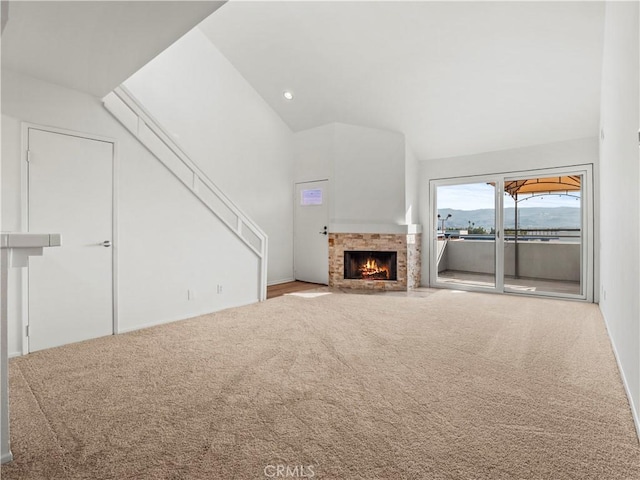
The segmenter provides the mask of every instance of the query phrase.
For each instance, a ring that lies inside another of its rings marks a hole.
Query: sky
[[[447,208],[459,210],[472,210],[488,208],[494,208],[494,187],[485,183],[470,184],[449,186],[439,186],[437,192],[437,209]],[[580,208],[580,201],[573,196],[559,195],[555,194],[531,198],[524,200],[518,202],[518,208],[547,207],[569,207]],[[505,208],[511,208],[515,205],[513,199],[505,194],[504,205]],[[572,192],[572,195],[580,196],[580,192]]]

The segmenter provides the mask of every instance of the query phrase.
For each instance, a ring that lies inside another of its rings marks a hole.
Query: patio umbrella
[[[581,176],[570,176],[545,177],[541,178],[531,178],[520,180],[505,181],[504,188],[505,193],[508,193],[514,200],[514,209],[515,213],[514,228],[514,247],[515,251],[514,274],[517,279],[519,275],[518,240],[518,196],[528,194],[527,198],[538,196],[553,194],[566,194],[581,190]]]

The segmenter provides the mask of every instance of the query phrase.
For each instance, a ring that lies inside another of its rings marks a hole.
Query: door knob
[[[107,247],[111,247],[111,245],[112,245],[110,240],[105,240],[102,244],[102,246]]]

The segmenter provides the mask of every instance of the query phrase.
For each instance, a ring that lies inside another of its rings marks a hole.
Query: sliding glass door
[[[436,223],[437,267],[436,275],[438,283],[453,285],[470,285],[485,289],[496,289],[496,240],[495,236],[496,226],[496,186],[486,182],[474,182],[449,185],[438,185],[436,197],[437,205]]]
[[[505,192],[503,204],[504,232],[504,275],[505,291],[573,296],[582,296],[584,288],[582,255],[583,251],[583,222],[582,191],[585,185],[584,174],[576,173],[571,175],[543,176],[519,176],[506,179],[504,185]]]
[[[592,268],[593,256],[591,197],[591,167],[544,170],[509,174],[431,181],[432,214],[430,279],[432,285],[440,287],[550,296],[592,300],[593,294]]]

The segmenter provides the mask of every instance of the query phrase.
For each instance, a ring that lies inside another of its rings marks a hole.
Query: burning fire
[[[389,271],[388,267],[384,266],[378,266],[376,260],[369,258],[366,263],[361,266],[359,270],[361,273],[363,279],[389,279]]]

